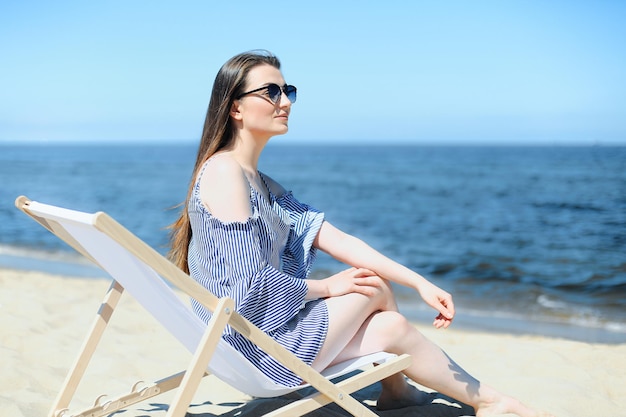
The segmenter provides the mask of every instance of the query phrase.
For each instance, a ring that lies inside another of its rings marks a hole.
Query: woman
[[[415,289],[427,304],[439,312],[433,323],[436,328],[448,328],[455,314],[451,296],[416,273],[382,255],[360,240],[341,231],[325,220],[322,213],[298,201],[278,183],[257,170],[260,155],[270,138],[287,132],[289,115],[296,98],[296,88],[285,84],[277,57],[265,52],[251,52],[235,56],[225,63],[216,76],[185,208],[173,226],[171,258],[184,270],[219,297],[228,296],[235,299],[237,311],[307,363],[320,371],[337,362],[379,351],[412,354],[413,364],[403,372],[414,381],[474,407],[478,416],[513,413],[526,417],[538,415],[533,410],[481,383],[463,370],[440,349],[427,339],[398,312],[390,281]],[[268,376],[279,383],[295,386],[302,382],[298,377],[228,327],[222,336]],[[381,410],[423,404],[428,396],[407,383],[402,373],[386,378],[377,406]],[[318,249],[353,267],[322,280],[306,279]],[[206,322],[211,314],[194,301],[194,310]]]

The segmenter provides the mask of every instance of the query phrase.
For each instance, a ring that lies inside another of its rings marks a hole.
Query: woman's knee
[[[372,299],[374,299],[378,305],[378,309],[382,311],[396,311],[398,310],[395,298],[391,284],[388,280],[378,277],[377,276],[378,281],[376,287],[376,291]]]
[[[384,344],[385,349],[393,352],[401,350],[401,346],[407,343],[415,343],[420,334],[413,324],[408,321],[405,316],[395,311],[387,311],[377,313],[371,318],[370,323],[371,328]]]

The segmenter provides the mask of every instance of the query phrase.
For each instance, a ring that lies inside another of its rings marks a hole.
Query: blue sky
[[[275,140],[287,143],[310,142],[360,142],[544,144],[626,144],[626,2],[618,1],[343,1],[316,1],[306,5],[253,1],[222,2],[100,1],[24,1],[0,5],[0,142],[113,142],[129,140],[147,142],[198,141],[214,76],[223,62],[238,52],[261,48],[271,50],[281,59],[286,80],[298,87],[299,99],[292,112],[289,135]]]

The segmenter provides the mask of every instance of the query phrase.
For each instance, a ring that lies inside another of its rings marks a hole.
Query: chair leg
[[[183,417],[188,409],[190,404],[202,378],[205,374],[208,365],[218,343],[234,309],[234,301],[228,297],[220,299],[203,336],[182,381],[174,399],[170,406],[166,417]]]
[[[53,405],[49,414],[52,417],[56,417],[63,414],[63,410],[67,409],[72,399],[98,344],[115,308],[116,308],[124,289],[119,283],[113,280],[105,296],[95,319],[93,322],[79,354],[72,366]]]

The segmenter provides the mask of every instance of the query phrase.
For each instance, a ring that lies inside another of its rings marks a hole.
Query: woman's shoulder
[[[207,209],[216,217],[223,221],[245,221],[250,215],[250,187],[242,168],[235,159],[225,153],[211,158],[206,162],[200,175],[199,181],[200,185],[199,189],[200,199]]]
[[[224,153],[220,154],[217,154],[209,158],[204,164],[200,172],[202,177],[202,178],[211,177],[225,179],[235,179],[244,176],[242,167],[239,164],[231,155]]]

